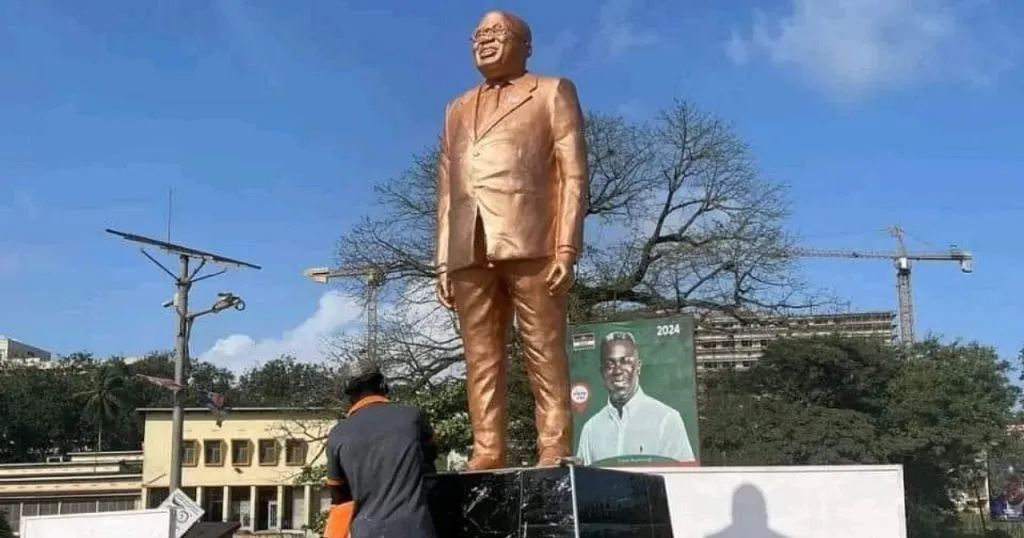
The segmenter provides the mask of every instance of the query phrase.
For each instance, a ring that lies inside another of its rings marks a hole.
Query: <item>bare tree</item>
[[[649,123],[635,123],[616,116],[590,113],[587,120],[590,172],[590,203],[586,223],[586,247],[580,258],[578,280],[571,297],[572,315],[577,320],[600,318],[621,310],[723,312],[738,316],[749,311],[775,313],[807,308],[814,304],[795,275],[793,264],[793,238],[783,229],[788,210],[783,186],[762,177],[756,167],[749,148],[724,121],[680,100]],[[436,149],[416,157],[407,172],[376,186],[381,207],[339,239],[339,257],[341,265],[378,266],[389,274],[383,300],[400,305],[387,314],[379,340],[399,373],[421,386],[461,361],[461,349],[452,317],[435,306],[432,292],[436,196]]]

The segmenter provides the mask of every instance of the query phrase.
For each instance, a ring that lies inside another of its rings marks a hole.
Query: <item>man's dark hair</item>
[[[389,388],[385,377],[377,365],[370,363],[355,364],[352,368],[348,379],[345,383],[342,391],[351,403],[363,397],[373,395],[386,396],[389,392]]]
[[[635,337],[632,333],[623,331],[616,331],[608,334],[603,338],[602,345],[602,350],[613,344],[619,343],[632,346],[634,350],[638,349]]]

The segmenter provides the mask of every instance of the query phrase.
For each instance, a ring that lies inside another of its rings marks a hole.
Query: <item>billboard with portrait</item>
[[[574,454],[586,464],[603,466],[632,465],[699,464],[699,436],[696,399],[696,374],[693,339],[693,319],[685,314],[676,316],[570,326],[567,345],[571,366],[571,392],[574,416]]]

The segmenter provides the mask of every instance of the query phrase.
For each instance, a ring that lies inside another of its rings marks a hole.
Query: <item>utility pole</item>
[[[174,307],[177,315],[174,366],[174,381],[180,388],[175,389],[173,394],[171,458],[169,477],[169,490],[173,491],[182,487],[182,453],[186,380],[185,373],[189,360],[189,344],[192,325],[195,319],[204,315],[217,313],[230,308],[241,311],[246,308],[243,300],[229,292],[218,293],[218,298],[210,308],[196,312],[189,312],[189,295],[193,284],[225,273],[227,268],[203,275],[198,274],[208,262],[229,267],[242,267],[260,270],[260,266],[176,244],[139,235],[107,229],[106,232],[137,244],[153,246],[178,257],[179,269],[177,275],[140,246],[141,253],[166,273],[175,281],[175,294],[172,300],[164,303],[164,307]],[[194,269],[190,268],[192,259],[199,262]]]
[[[185,365],[189,363],[189,340],[190,332],[188,316],[182,314],[188,312],[189,295],[192,283],[189,272],[190,258],[182,253],[179,257],[180,270],[176,283],[176,289],[174,298],[178,328],[175,343],[174,379],[178,387],[173,394],[171,459],[169,492],[173,492],[182,486],[182,461],[185,388]]]
[[[914,312],[911,283],[911,261],[957,261],[962,273],[973,273],[973,255],[952,245],[946,252],[908,252],[905,245],[903,229],[899,226],[891,226],[886,231],[897,240],[897,249],[893,252],[834,250],[799,248],[795,250],[794,255],[805,257],[865,259],[885,259],[893,261],[896,267],[900,342],[905,345],[911,345],[915,342],[914,325]]]

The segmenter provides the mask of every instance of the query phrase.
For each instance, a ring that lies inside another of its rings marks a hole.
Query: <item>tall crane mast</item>
[[[803,257],[869,259],[891,259],[895,264],[897,277],[898,307],[900,340],[905,346],[914,343],[914,313],[910,278],[912,261],[957,261],[962,273],[973,273],[973,255],[952,245],[946,252],[908,252],[905,245],[903,229],[899,226],[890,226],[887,231],[897,241],[897,250],[890,252],[834,250],[799,248],[795,250],[795,255]]]
[[[378,358],[378,336],[379,330],[378,307],[379,292],[385,281],[385,271],[379,267],[373,266],[357,266],[333,269],[323,267],[307,269],[304,275],[319,283],[327,283],[330,279],[360,277],[364,279],[364,298],[366,305],[366,325],[367,329],[366,340],[367,352],[370,360],[376,362]]]

